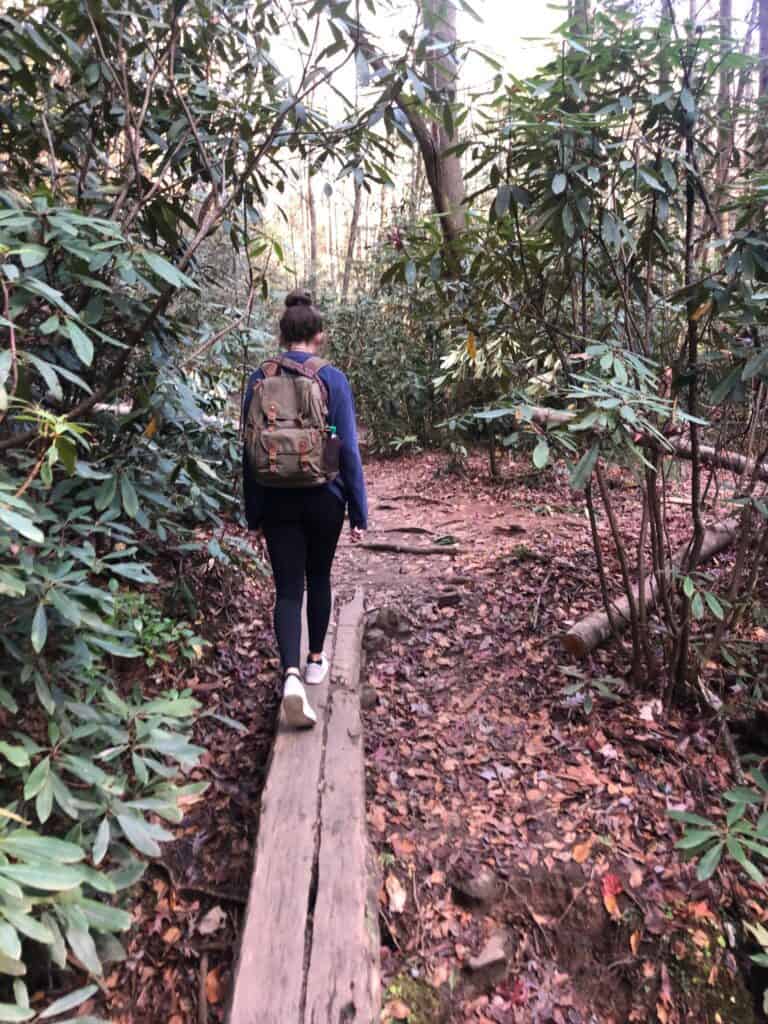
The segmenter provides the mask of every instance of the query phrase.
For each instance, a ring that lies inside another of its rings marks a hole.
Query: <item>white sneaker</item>
[[[295,728],[311,728],[317,723],[317,715],[308,702],[298,671],[292,671],[285,676],[282,704],[286,721],[289,725]]]
[[[328,674],[329,668],[329,660],[323,652],[320,662],[307,662],[304,675],[304,681],[306,685],[319,685],[324,682]]]

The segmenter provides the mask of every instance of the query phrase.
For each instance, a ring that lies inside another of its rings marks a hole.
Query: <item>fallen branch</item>
[[[584,657],[611,637],[612,631],[607,611],[603,609],[593,612],[570,628],[561,641],[568,652],[579,657]],[[703,539],[699,563],[707,561],[730,546],[737,537],[738,520],[728,519],[706,530]],[[620,634],[630,623],[630,600],[625,596],[611,603],[615,632]],[[665,568],[663,575],[665,584],[672,576],[673,571],[678,569],[689,554],[690,541],[677,550]],[[657,603],[659,596],[658,578],[650,574],[645,583],[644,590],[646,608],[650,611]],[[633,588],[633,598],[636,603],[639,596],[639,586]]]
[[[740,475],[746,473],[751,474],[757,469],[756,478],[768,483],[768,464],[764,463],[757,465],[752,461],[737,453],[729,451],[720,451],[713,447],[702,445],[699,449],[699,457],[702,465],[726,469]],[[551,409],[544,407],[527,407],[525,413],[517,413],[518,422],[526,420],[546,429],[567,425],[580,415],[572,411]],[[635,439],[637,444],[658,449],[661,453],[691,461],[692,457],[691,445],[682,440],[673,438],[666,438],[666,447],[656,438],[646,435],[642,435]]]
[[[457,545],[431,545],[419,546],[385,542],[370,541],[361,543],[360,547],[371,551],[396,553],[414,555],[448,555],[454,558],[460,549]]]
[[[425,528],[414,526],[403,526],[399,527],[386,528],[380,532],[385,533],[409,533],[427,535],[433,535],[434,531]]]

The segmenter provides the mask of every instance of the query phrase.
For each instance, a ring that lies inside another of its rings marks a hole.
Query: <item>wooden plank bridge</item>
[[[327,683],[307,689],[319,719],[313,730],[291,730],[281,716],[261,804],[261,813],[251,884],[228,1024],[375,1024],[380,1015],[379,943],[376,876],[366,830],[363,738],[360,705],[361,648],[363,625],[363,593],[359,590],[350,602],[342,606],[330,630],[326,648],[332,663]]]

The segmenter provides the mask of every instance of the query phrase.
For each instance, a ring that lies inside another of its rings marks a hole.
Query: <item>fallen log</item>
[[[612,636],[611,622],[606,610],[595,611],[571,627],[562,637],[562,644],[568,652],[579,657],[584,657]],[[698,564],[703,563],[729,547],[737,536],[738,520],[729,519],[709,528],[705,532]],[[622,632],[630,625],[630,602],[625,596],[611,603],[616,632]],[[645,580],[644,589],[646,609],[650,610],[656,605],[659,595],[659,587],[656,577],[651,574]],[[664,582],[669,580],[673,571],[680,568],[688,553],[690,542],[676,551],[664,571]],[[639,602],[640,587],[636,585],[633,591],[635,605]]]
[[[414,555],[447,555],[454,557],[459,550],[458,545],[442,545],[438,544],[421,546],[401,544],[393,542],[384,542],[370,541],[361,543],[360,547],[371,551],[396,553]]]
[[[719,450],[711,446],[701,445],[698,450],[701,463],[706,466],[727,469],[738,475],[746,473],[750,475],[757,469],[757,479],[768,483],[768,463],[757,464],[753,461],[735,452]],[[551,409],[544,407],[526,407],[525,413],[521,412],[517,414],[518,422],[526,419],[545,429],[567,425],[580,415],[571,411]],[[668,449],[656,438],[648,435],[642,435],[636,442],[642,446],[659,450],[663,453],[689,461],[693,458],[691,446],[684,441],[673,437],[665,439]]]

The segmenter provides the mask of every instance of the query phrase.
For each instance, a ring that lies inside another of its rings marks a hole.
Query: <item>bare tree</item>
[[[723,209],[726,202],[729,165],[733,146],[734,123],[731,103],[732,83],[732,73],[725,60],[732,48],[732,0],[720,0],[720,55],[721,61],[719,81],[718,110],[717,184],[718,212],[721,234],[725,237],[729,232],[729,213]]]
[[[312,182],[311,167],[307,167],[307,206],[309,225],[309,263],[308,286],[313,295],[317,285],[318,273],[318,241],[317,218]]]
[[[360,216],[362,195],[362,183],[356,179],[354,185],[354,203],[349,230],[341,293],[342,304],[347,302],[354,256]]]
[[[445,221],[444,229],[448,238],[453,240],[465,227],[464,201],[465,189],[460,156],[450,151],[458,140],[450,117],[439,121],[433,121],[430,132],[432,145],[426,147],[420,143],[426,173],[436,199],[437,211]],[[435,42],[435,56],[429,67],[430,84],[443,98],[448,111],[455,100],[458,80],[456,6],[453,0],[425,0],[424,9],[425,28],[433,34]]]
[[[459,69],[457,57],[458,42],[456,24],[457,9],[454,0],[424,0],[423,13],[425,27],[431,36],[430,55],[426,76],[431,87],[439,92],[443,102],[444,116],[439,124],[422,116],[417,100],[403,93],[403,82],[395,89],[394,98],[405,116],[418,145],[436,213],[439,217],[449,259],[453,243],[463,231],[465,224],[465,191],[460,157],[451,150],[459,139],[453,125],[452,108],[456,95]],[[365,58],[377,72],[387,72],[386,62],[359,23],[355,23],[356,42]]]
[[[759,61],[758,112],[760,127],[760,159],[763,165],[768,167],[768,130],[765,126],[765,120],[768,115],[768,0],[759,0]]]
[[[569,14],[572,19],[576,20],[579,33],[584,36],[589,35],[591,18],[590,15],[590,0],[569,0]]]

